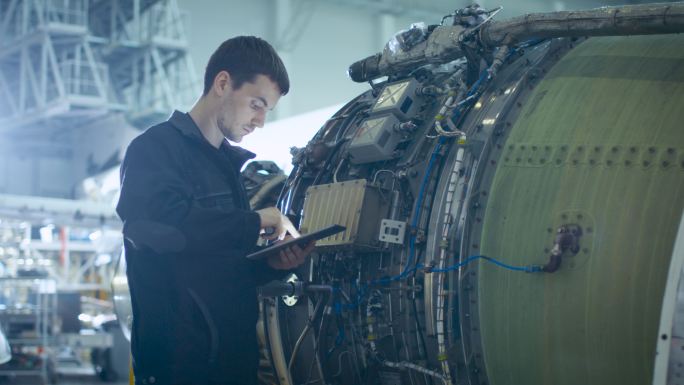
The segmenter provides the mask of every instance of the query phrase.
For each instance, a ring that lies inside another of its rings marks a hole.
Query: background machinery
[[[684,37],[670,33],[684,31],[684,3],[669,3],[528,15],[502,22],[492,20],[497,11],[471,6],[446,15],[439,25],[416,25],[395,35],[382,52],[353,64],[348,72],[354,81],[369,81],[371,89],[349,102],[324,125],[307,146],[294,154],[294,167],[277,204],[306,233],[337,222],[349,230],[318,242],[317,254],[292,277],[290,296],[262,299],[265,360],[262,381],[284,384],[655,384],[676,383],[683,361],[677,290],[684,258],[684,131]],[[291,294],[306,294],[307,285],[329,287],[298,298]]]

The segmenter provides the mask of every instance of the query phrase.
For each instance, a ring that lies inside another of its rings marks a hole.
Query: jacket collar
[[[199,128],[188,113],[185,113],[175,110],[169,119],[169,123],[187,137],[205,144],[211,146],[211,145],[202,134]],[[241,147],[231,145],[225,138],[219,150],[224,151],[231,159],[235,163],[238,170],[241,169],[245,162],[256,157],[257,155]]]

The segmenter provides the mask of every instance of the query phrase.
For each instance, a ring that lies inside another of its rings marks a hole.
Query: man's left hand
[[[290,270],[302,264],[306,258],[315,248],[315,241],[312,241],[303,249],[297,245],[293,245],[279,252],[280,254],[269,257],[267,261],[270,267],[280,270]],[[289,234],[286,238],[278,243],[293,239]]]

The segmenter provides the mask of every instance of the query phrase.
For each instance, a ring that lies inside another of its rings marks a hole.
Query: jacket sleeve
[[[257,213],[253,211],[237,209],[226,211],[200,207],[194,199],[191,185],[184,176],[183,163],[169,146],[161,141],[153,141],[143,134],[134,140],[128,147],[121,169],[121,193],[117,207],[117,212],[124,223],[123,235],[137,248],[148,248],[157,253],[182,253],[192,252],[198,255],[239,254],[254,247],[260,229],[260,219]]]

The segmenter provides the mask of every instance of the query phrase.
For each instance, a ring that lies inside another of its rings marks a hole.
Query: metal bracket
[[[559,227],[557,231],[553,249],[551,250],[551,254],[547,263],[542,269],[544,272],[551,273],[557,271],[561,264],[562,256],[566,254],[576,255],[580,250],[579,239],[582,235],[582,230],[579,225],[571,224]]]
[[[291,307],[297,304],[299,297],[298,295],[282,295],[281,298],[284,304]],[[296,274],[292,273],[285,282],[292,283],[293,283],[301,282]]]
[[[405,222],[387,219],[383,219],[381,223],[379,235],[379,240],[385,242],[396,244],[403,244],[405,235],[406,226]]]

